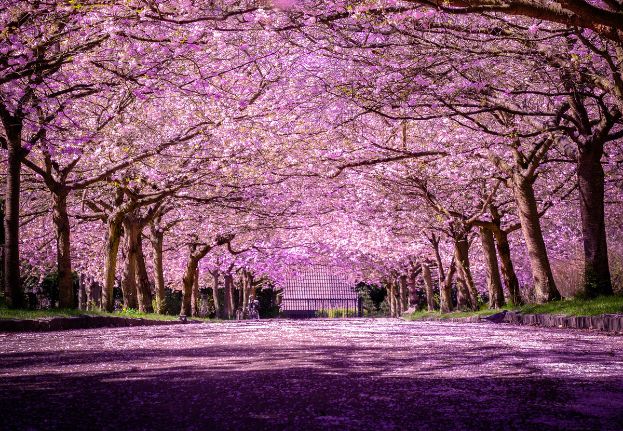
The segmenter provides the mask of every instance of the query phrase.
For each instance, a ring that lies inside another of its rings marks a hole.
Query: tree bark
[[[386,288],[387,292],[387,300],[389,308],[389,316],[391,317],[395,317],[394,287],[393,281],[390,280],[387,284]]]
[[[453,306],[451,293],[452,281],[454,277],[456,270],[456,264],[453,259],[443,281],[442,286],[440,286],[440,309],[442,313],[447,313],[453,311]]]
[[[473,310],[478,310],[478,296],[471,272],[469,257],[469,242],[466,234],[464,234],[455,239],[454,243],[455,249],[455,263],[457,264],[460,277],[458,288],[461,295],[456,296],[459,308],[463,308],[464,307]]]
[[[455,262],[453,258],[447,273],[445,273],[439,249],[439,241],[434,237],[432,237],[431,244],[432,245],[438,270],[438,277],[440,296],[440,310],[443,314],[452,311],[453,307],[451,292],[451,287],[456,268]]]
[[[409,298],[407,284],[407,275],[400,275],[397,280],[399,288],[400,296],[399,303],[400,301],[400,307],[399,316],[403,314],[408,308],[408,300]]]
[[[218,318],[222,318],[222,311],[219,298],[219,270],[211,271],[213,282],[212,294],[215,311],[215,316]]]
[[[199,267],[197,267],[194,278],[193,282],[191,302],[191,315],[196,318],[199,314]]]
[[[400,314],[399,288],[399,285],[396,278],[392,282],[392,290],[393,312],[393,316],[391,317],[398,317]]]
[[[78,308],[81,310],[86,310],[87,308],[87,291],[86,287],[88,280],[87,282],[87,277],[83,274],[81,274],[79,279],[78,302]]]
[[[198,266],[198,260],[192,253],[188,261],[182,280],[183,284],[182,296],[182,305],[180,315],[189,316],[191,315],[192,311],[191,303],[192,299],[192,293],[193,285]]]
[[[8,119],[20,124],[11,124],[3,118],[8,147],[5,198],[4,228],[5,232],[4,255],[4,283],[6,291],[6,301],[8,306],[12,308],[20,308],[24,306],[24,292],[21,284],[20,269],[19,237],[20,229],[19,223],[20,199],[20,185],[23,154],[21,143],[22,126],[21,122],[12,118]]]
[[[102,306],[107,312],[112,312],[114,308],[114,299],[113,295],[120,238],[122,229],[121,228],[121,221],[116,217],[111,217],[107,223],[107,237],[104,282],[104,286],[102,290]]]
[[[102,308],[101,299],[102,293],[101,284],[97,283],[89,276],[87,276],[86,283],[86,310],[93,310],[96,308]]]
[[[256,289],[254,284],[255,282],[255,278],[253,274],[249,272],[248,279],[248,283],[249,293],[248,298],[249,296],[249,301],[254,301],[256,298]]]
[[[497,250],[500,260],[500,266],[503,280],[508,292],[510,302],[515,306],[523,305],[523,300],[520,293],[519,282],[516,275],[510,252],[510,245],[508,239],[508,233],[500,228],[499,223],[494,220],[496,227],[493,231],[495,237]]]
[[[52,194],[53,200],[53,220],[56,230],[56,239],[58,283],[60,308],[71,308],[75,307],[74,301],[73,284],[73,274],[71,260],[70,223],[67,208],[67,201],[68,191],[64,190],[60,190]]]
[[[534,285],[537,303],[543,303],[553,300],[560,299],[560,295],[555,285],[546,247],[544,241],[541,227],[539,214],[533,188],[531,181],[520,178],[516,174],[513,190],[518,209],[522,232],[525,240],[534,281]]]
[[[233,297],[233,276],[229,273],[225,273],[224,276],[225,303],[224,312],[226,318],[231,319],[233,316],[234,309],[233,311],[234,304]]]
[[[484,255],[487,287],[489,295],[489,308],[499,308],[505,304],[503,293],[495,247],[494,237],[492,232],[490,229],[481,226],[479,229],[480,237]]]
[[[86,310],[92,310],[96,308],[95,299],[95,295],[94,282],[90,276],[86,276],[85,283],[86,305]]]
[[[392,292],[391,298],[392,302],[392,311],[393,309],[392,317],[396,317],[399,315],[399,311],[398,290],[398,286],[395,279],[393,279],[391,284],[392,288],[391,292]]]
[[[136,257],[137,295],[139,311],[146,313],[153,313],[152,295],[151,286],[148,273],[146,266],[145,258],[142,243],[142,224],[138,230],[138,235],[135,239],[136,243],[136,252],[135,259]]]
[[[608,258],[608,253],[605,224],[604,189],[605,176],[601,161],[603,154],[603,143],[592,141],[578,148],[577,173],[578,188],[580,197],[580,206],[585,264],[584,271],[584,294],[589,297],[595,297],[601,295],[612,295],[613,291]]]
[[[4,196],[0,197],[0,292],[5,293],[6,291],[4,272],[5,272],[5,222],[4,218],[5,213]]]
[[[188,316],[192,311],[191,307],[192,291],[193,285],[199,262],[208,253],[216,246],[227,244],[234,236],[218,236],[213,244],[201,244],[194,242],[190,244],[190,256],[183,277],[183,296],[181,314]],[[229,296],[229,301],[231,301],[231,275],[228,276],[230,277],[229,284],[230,289]],[[226,304],[228,301],[228,297],[226,294]],[[227,277],[226,275],[226,289],[227,287]]]
[[[464,279],[464,276],[460,269],[457,271],[456,282],[457,304],[457,309],[462,311],[469,310],[473,310],[469,291],[466,283]]]
[[[244,306],[243,307],[245,296],[245,289],[244,280],[241,278],[237,284],[235,278],[234,281],[234,287],[238,286],[235,290],[236,294],[233,296],[235,297],[237,301],[237,305],[234,306],[234,309],[238,311],[243,312]],[[240,317],[243,318],[243,316]]]
[[[242,307],[246,312],[246,308],[249,304],[254,298],[250,297],[252,296],[253,275],[249,271],[245,270],[242,273],[242,284],[243,294],[242,303]]]
[[[435,307],[434,296],[433,284],[429,265],[426,263],[422,263],[422,276],[424,280],[428,311],[434,311]]]
[[[400,292],[400,288],[397,277],[393,281],[393,290],[394,312],[394,316],[392,317],[399,317],[401,312]]]
[[[130,220],[131,215],[127,215],[124,219],[123,223],[124,227],[124,247],[123,252],[125,263],[121,286],[122,288],[124,307],[132,309],[138,309],[137,292],[137,286],[136,281],[137,277],[136,264],[136,255],[137,251],[136,236],[137,225]]]
[[[151,232],[150,239],[153,250],[153,264],[156,300],[156,312],[160,314],[164,314],[166,307],[166,297],[163,268],[163,238],[164,234],[153,225],[151,225],[150,234]]]
[[[417,307],[419,300],[417,293],[417,287],[416,283],[417,273],[414,267],[411,267],[408,273],[408,277],[407,282],[409,298],[408,299],[408,307],[413,306]]]

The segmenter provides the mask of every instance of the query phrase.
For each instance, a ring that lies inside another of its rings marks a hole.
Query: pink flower
[[[292,7],[297,2],[294,0],[273,0],[273,5],[277,8],[284,9],[288,9]]]

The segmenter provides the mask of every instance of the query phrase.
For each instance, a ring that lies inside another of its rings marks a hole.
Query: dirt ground
[[[467,324],[432,322],[407,322],[386,319],[290,320],[79,330],[43,333],[0,334],[0,430],[102,429],[121,430],[431,430],[612,430],[623,429],[623,337],[595,333],[489,324]]]

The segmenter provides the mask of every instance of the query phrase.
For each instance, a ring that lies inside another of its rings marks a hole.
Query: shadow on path
[[[534,366],[542,357],[562,363],[576,364],[597,359],[576,352],[560,350],[503,351],[467,346],[449,351],[441,346],[432,353],[434,361],[407,348],[388,351],[384,349],[315,345],[317,346],[248,348],[237,346],[207,346],[185,349],[138,349],[111,351],[21,352],[0,354],[0,369],[12,373],[0,379],[0,429],[13,430],[47,429],[174,430],[351,430],[387,430],[410,429],[435,430],[466,429],[492,430],[517,429],[580,430],[623,429],[623,378],[543,377]],[[513,372],[505,376],[502,370],[493,377],[460,376],[466,367],[491,367],[498,363],[513,364]],[[401,369],[410,353],[410,366],[418,372],[406,376]],[[38,366],[39,372],[20,375],[20,369],[26,370]]]

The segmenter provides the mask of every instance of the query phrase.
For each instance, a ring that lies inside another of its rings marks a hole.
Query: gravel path
[[[568,330],[555,330],[488,324],[466,324],[388,320],[349,319],[345,320],[270,321],[80,330],[44,333],[0,334],[0,430],[78,429],[145,430],[256,430],[384,430],[413,429],[442,430],[460,429],[497,430],[511,429],[610,430],[623,429],[623,337]]]

